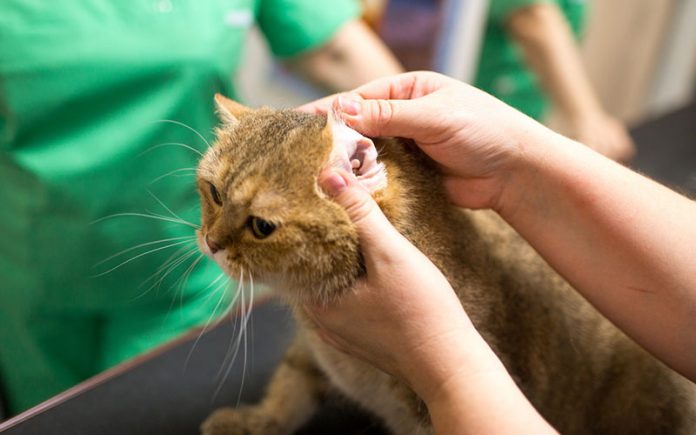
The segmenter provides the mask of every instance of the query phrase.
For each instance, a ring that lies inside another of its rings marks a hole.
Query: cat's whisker
[[[184,274],[180,279],[181,283],[179,286],[179,304],[183,304],[184,291],[186,291],[186,285],[193,272],[196,268],[200,264],[204,257],[203,253],[201,252],[193,263],[189,267]]]
[[[146,210],[150,215],[151,216],[163,219],[168,219],[170,222],[182,224],[190,227],[196,229],[200,229],[200,225],[198,225],[183,219],[179,217],[171,217],[157,213],[151,212],[148,210]],[[173,214],[174,213],[170,211],[170,213],[172,213]]]
[[[219,377],[223,370],[226,366],[227,367],[223,375],[213,396],[213,400],[217,397],[225,382],[229,376],[233,367],[240,349],[243,337],[245,337],[245,333],[248,320],[249,314],[245,300],[244,285],[242,285],[239,290],[240,299],[240,308],[237,312],[241,314],[239,317],[239,332],[236,331],[236,318],[235,321],[235,326],[233,332],[233,338],[227,351],[226,356],[222,364],[218,373]],[[243,283],[244,274],[243,269],[241,269],[240,278],[240,283]]]
[[[174,212],[161,200],[152,192],[150,190],[146,190],[161,206],[175,218],[181,221],[185,222],[187,222]]]
[[[211,292],[211,296],[217,294],[222,288],[223,290],[218,299],[218,301],[192,346],[188,354],[184,364],[184,371],[188,365],[189,361],[195,350],[198,343],[202,337],[208,330],[211,325],[217,325],[225,317],[224,314],[219,316],[217,314],[219,308],[226,295],[226,287],[229,283],[229,278],[227,278]],[[213,283],[217,282],[222,278],[227,276],[223,273],[220,274],[206,289],[211,287]],[[226,309],[229,309],[229,305]]]
[[[192,176],[196,174],[197,169],[195,168],[180,168],[172,171],[170,171],[153,179],[149,184],[154,184],[163,179],[169,176],[172,176],[180,172],[190,172]],[[187,174],[182,174],[184,175],[176,175],[179,176],[184,176]]]
[[[194,247],[178,255],[182,250],[177,251],[176,253],[169,257],[169,259],[154,273],[140,285],[141,287],[151,280],[155,279],[157,275],[161,275],[155,282],[137,297],[134,299],[138,299],[146,295],[154,289],[159,289],[161,285],[168,276],[182,264],[195,255],[198,251],[198,247]]]
[[[224,272],[220,272],[216,278],[209,284],[204,288],[200,292],[204,292],[208,289],[215,286],[218,282],[221,279],[226,276]],[[212,294],[210,295],[215,294],[216,290],[210,293]],[[208,299],[211,297],[209,294]],[[229,278],[226,280],[229,281]],[[216,289],[218,288],[217,286]]]
[[[158,148],[169,146],[176,146],[184,148],[190,150],[195,153],[201,157],[203,157],[203,153],[191,146],[184,143],[178,142],[164,142],[166,143],[161,143],[150,147],[146,150],[138,154],[138,158]]]
[[[179,277],[173,286],[175,292],[174,296],[170,305],[170,311],[172,307],[173,307],[177,297],[177,292],[179,296],[180,304],[181,306],[183,303],[183,296],[185,291],[186,285],[190,276],[193,271],[203,258],[204,253],[199,253],[198,257],[192,262],[184,272],[181,277]]]
[[[152,123],[170,123],[181,126],[188,129],[194,133],[209,147],[211,146],[209,142],[204,138],[202,134],[192,127],[182,122],[173,120],[165,119],[162,119],[158,120],[152,121]]]
[[[235,313],[234,307],[236,306],[238,302],[243,306],[244,288],[244,271],[243,267],[240,267],[240,275],[236,292],[230,305],[230,310],[229,312],[233,327],[232,334],[232,338],[225,354],[225,357],[216,376],[220,377],[227,363],[228,359],[232,352],[233,345],[235,341],[234,338],[237,334],[237,322],[239,317],[234,315]]]
[[[199,230],[200,226],[194,224],[186,221],[156,214],[152,214],[131,212],[126,212],[124,213],[118,213],[106,216],[93,221],[89,224],[95,224],[107,220],[119,217],[140,217],[158,220],[185,225]]]
[[[232,299],[229,303],[225,313],[222,317],[224,317],[228,314],[230,314],[230,319],[233,326],[232,336],[234,337],[236,332],[236,319],[233,315],[234,312],[233,309],[238,300],[243,289],[243,269],[241,269],[240,277],[237,284],[237,288],[236,288]],[[224,362],[217,375],[219,377],[222,371],[222,367],[224,367]],[[228,352],[231,348],[231,344],[228,348]],[[227,358],[228,353],[225,354]]]
[[[137,259],[150,254],[157,252],[176,246],[183,244],[188,242],[188,240],[184,240],[174,243],[170,244],[147,251],[143,252],[122,262],[106,271],[93,276],[94,278],[99,277],[107,274],[118,269],[123,266]]]
[[[169,272],[172,268],[176,268],[180,262],[184,259],[189,257],[195,254],[198,250],[197,245],[192,247],[183,247],[179,249],[164,261],[152,275],[142,282],[139,286],[139,288],[144,286],[150,281],[156,278],[159,274],[165,273],[165,275],[159,278],[158,282],[162,280],[166,276],[165,272]]]
[[[253,276],[249,273],[249,284],[250,289],[248,305],[245,302],[244,290],[242,289],[241,295],[240,320],[240,329],[234,344],[234,353],[227,364],[227,368],[218,387],[217,394],[229,376],[239,353],[240,349],[243,349],[243,358],[242,377],[239,389],[237,401],[237,406],[239,404],[245,381],[247,367],[248,353],[248,345],[247,332],[253,306]]]
[[[125,249],[106,258],[93,265],[94,268],[124,254],[140,248],[156,244],[164,243],[169,242],[176,240],[188,240],[195,239],[196,236],[183,236],[179,237],[176,237],[158,240],[144,243],[136,245],[132,247]]]
[[[248,357],[248,323],[250,319],[252,313],[254,296],[254,287],[253,274],[249,273],[250,285],[250,290],[249,303],[246,315],[244,319],[243,327],[244,343],[244,359],[243,364],[242,377],[237,398],[236,406],[238,407],[240,403],[246,376]]]
[[[234,310],[234,307],[239,300],[239,304],[243,306],[245,298],[244,295],[244,274],[243,269],[241,269],[239,283],[234,300],[231,306],[230,314],[233,327],[231,340],[225,353],[225,356],[219,369],[216,377],[221,377],[226,366],[227,366],[230,359],[234,359],[235,351],[234,347],[237,340],[237,331],[238,321],[240,321],[239,325],[241,326],[241,317],[233,315],[240,310]]]

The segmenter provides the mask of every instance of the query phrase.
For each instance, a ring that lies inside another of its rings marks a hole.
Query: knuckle
[[[362,197],[362,195],[356,195],[354,194],[349,196],[344,204],[347,213],[354,224],[359,224],[365,220],[372,212],[374,208],[374,203]]]
[[[378,124],[383,125],[388,124],[391,120],[394,112],[393,107],[391,102],[386,100],[377,100],[377,105],[376,109],[377,111],[376,116],[376,120]]]
[[[395,110],[392,102],[388,100],[381,99],[379,100],[372,100],[369,106],[369,110],[367,117],[371,131],[364,132],[373,136],[379,136],[391,122],[392,122]]]

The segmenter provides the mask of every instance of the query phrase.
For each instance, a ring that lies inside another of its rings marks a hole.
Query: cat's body
[[[440,187],[439,175],[428,159],[407,141],[387,139],[376,143],[388,175],[388,187],[375,193],[375,199],[394,226],[437,265],[449,280],[476,327],[497,354],[530,401],[551,424],[564,433],[696,433],[696,390],[693,385],[651,357],[611,325],[546,265],[536,253],[494,213],[464,211],[449,205]],[[255,112],[239,112],[233,127],[221,131],[216,158],[205,158],[199,171],[204,179],[225,158],[262,178],[277,177],[268,171],[280,171],[284,181],[262,193],[241,180],[226,182],[226,198],[239,198],[239,204],[253,202],[260,195],[264,206],[277,196],[288,195],[276,207],[303,207],[304,230],[312,241],[300,241],[292,229],[295,217],[288,211],[273,211],[278,231],[286,225],[288,235],[278,233],[277,247],[270,243],[271,236],[255,241],[286,256],[280,240],[282,236],[302,260],[274,259],[274,269],[262,266],[253,271],[262,280],[275,282],[280,295],[291,303],[336,297],[362,273],[356,235],[345,214],[316,190],[316,175],[326,163],[331,150],[330,130],[319,117],[266,110]],[[257,406],[218,411],[203,425],[205,434],[290,434],[305,422],[331,390],[337,390],[383,420],[393,434],[432,434],[427,411],[421,401],[402,383],[367,364],[333,349],[308,330],[312,326],[296,311],[300,333],[271,382],[265,399]],[[241,259],[233,244],[252,251],[243,235],[227,238],[225,259],[216,258],[230,274],[236,274],[235,261],[252,271],[256,267]],[[215,235],[224,215],[207,208],[204,198],[204,230]],[[241,161],[244,154],[268,160],[254,170],[252,160]],[[250,138],[252,132],[265,138],[269,143]],[[294,151],[300,163],[287,161]],[[253,203],[245,216],[255,216]],[[266,146],[262,152],[243,149]],[[251,198],[237,195],[246,188]],[[199,182],[204,196],[206,187]]]

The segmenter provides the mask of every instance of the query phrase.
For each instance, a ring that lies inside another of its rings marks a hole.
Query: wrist
[[[559,198],[568,194],[577,188],[576,183],[585,179],[582,175],[594,170],[605,159],[585,146],[571,139],[542,126],[542,131],[531,132],[520,138],[520,154],[509,174],[498,205],[495,210],[501,217],[518,230],[516,224],[519,220],[534,221],[541,224],[548,214],[553,212]]]
[[[421,397],[426,404],[436,404],[440,402],[449,401],[459,394],[466,385],[477,383],[476,379],[486,378],[494,374],[506,373],[503,365],[474,327],[471,324],[468,328],[452,332],[448,337],[444,337],[437,343],[425,352],[417,352],[424,355],[422,364],[411,365],[413,372],[408,378],[414,391]]]
[[[436,433],[449,434],[457,434],[465,432],[476,433],[555,433],[522,393],[491,349],[486,345],[480,359],[481,366],[478,370],[471,367],[461,368],[429,396],[425,401]]]
[[[530,200],[530,195],[538,194],[540,184],[545,176],[543,170],[552,156],[558,143],[570,140],[535,122],[534,124],[530,123],[523,128],[519,129],[514,138],[516,152],[512,156],[508,165],[504,168],[499,177],[499,196],[491,208],[503,217],[515,213],[525,202]]]

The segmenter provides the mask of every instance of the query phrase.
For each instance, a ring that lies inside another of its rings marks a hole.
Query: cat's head
[[[322,169],[330,165],[352,168],[366,187],[374,191],[385,187],[386,176],[383,166],[376,161],[377,154],[371,141],[346,127],[333,116],[323,117],[290,110],[250,109],[218,95],[216,101],[222,124],[218,130],[216,142],[205,154],[198,167],[197,180],[202,206],[202,225],[198,235],[200,249],[210,256],[233,278],[252,279],[268,284],[291,299],[321,301],[335,296],[348,287],[362,274],[363,268],[356,231],[344,210],[325,195],[318,185],[318,177]]]

